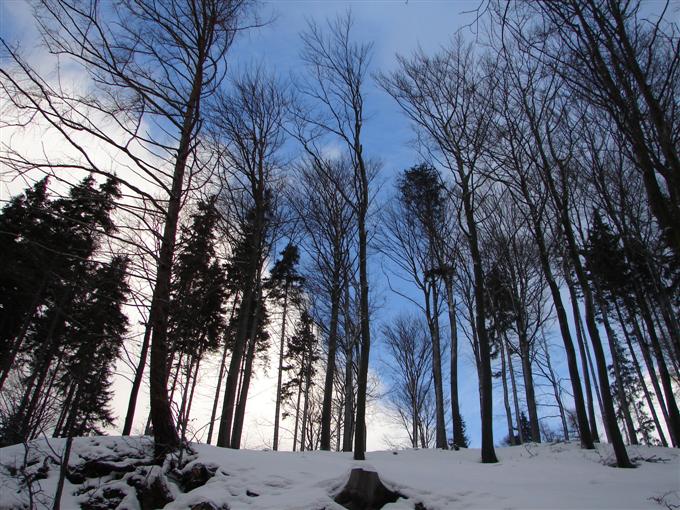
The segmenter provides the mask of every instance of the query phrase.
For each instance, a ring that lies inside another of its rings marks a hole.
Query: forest
[[[372,423],[367,410],[377,404],[389,409],[404,440],[391,446],[458,450],[471,446],[472,424],[482,463],[497,463],[497,447],[573,440],[585,451],[609,443],[617,468],[635,468],[631,445],[680,446],[680,35],[678,3],[631,0],[479,1],[473,20],[433,51],[421,49],[398,55],[392,69],[374,66],[375,39],[359,30],[352,11],[306,21],[295,75],[288,77],[257,63],[236,66],[230,51],[242,36],[276,25],[256,0],[35,0],[32,10],[43,50],[59,61],[56,73],[32,59],[4,33],[0,39],[0,173],[15,192],[2,197],[0,215],[0,446],[26,444],[34,439],[143,434],[152,437],[155,463],[198,442],[237,450],[245,445],[252,385],[263,371],[273,376],[270,449],[350,451],[355,461],[365,460]],[[412,164],[390,169],[365,133],[373,119],[371,87],[410,124]],[[131,368],[122,406],[114,407],[115,375],[123,364]],[[212,406],[196,419],[198,394],[207,394]],[[462,415],[464,401],[478,401],[479,416]],[[475,391],[461,391],[466,373],[475,378]],[[73,84],[68,77],[76,69],[88,78]]]

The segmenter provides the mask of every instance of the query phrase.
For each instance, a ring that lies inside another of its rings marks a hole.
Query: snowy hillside
[[[376,470],[386,486],[405,497],[383,507],[387,509],[510,508],[675,508],[680,502],[680,450],[664,448],[630,447],[629,452],[639,466],[635,470],[616,469],[606,465],[612,460],[609,445],[601,445],[597,451],[582,451],[574,444],[529,445],[498,449],[499,464],[484,465],[479,462],[479,451],[474,449],[456,451],[406,450],[368,453],[365,463],[353,462],[351,454],[322,452],[298,453],[223,449],[204,445],[192,445],[196,453],[182,458],[182,469],[172,469],[169,461],[161,468],[148,466],[152,442],[148,438],[93,437],[76,439],[73,443],[61,504],[61,509],[152,508],[158,498],[170,500],[164,509],[342,509],[333,499],[344,486],[353,467]],[[28,508],[31,497],[35,508],[52,508],[60,470],[57,460],[65,445],[65,439],[32,441],[28,446],[18,445],[0,449],[0,509]]]

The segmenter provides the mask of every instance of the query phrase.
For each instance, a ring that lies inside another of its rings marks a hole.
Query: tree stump
[[[372,471],[366,471],[360,468],[352,469],[348,482],[341,492],[335,497],[335,502],[350,510],[368,510],[381,509],[385,504],[396,502],[401,495],[389,489],[381,482],[377,473]]]

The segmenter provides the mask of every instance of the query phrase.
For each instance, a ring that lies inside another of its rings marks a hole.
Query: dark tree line
[[[70,188],[66,196],[55,199],[48,191],[48,179],[43,179],[4,206],[0,214],[2,277],[2,366],[1,385],[3,398],[0,419],[0,439],[4,445],[28,440],[49,432],[56,437],[96,433],[114,420],[109,406],[111,375],[125,338],[128,320],[122,309],[128,293],[125,258],[115,256],[108,260],[97,260],[97,251],[102,238],[115,229],[110,216],[119,192],[115,181],[110,180],[98,186],[91,176]]]

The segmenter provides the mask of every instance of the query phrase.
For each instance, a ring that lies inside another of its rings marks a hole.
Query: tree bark
[[[283,364],[285,344],[285,336],[288,299],[288,288],[286,284],[282,314],[282,320],[279,355],[279,360],[277,382],[277,388],[275,408],[274,434],[272,450],[277,451],[278,450],[279,426],[281,399],[281,391],[283,371]]]
[[[506,358],[505,354],[506,348],[503,340],[499,340],[500,347],[501,369],[501,375],[505,410],[508,432],[508,440],[510,445],[515,445],[515,436],[513,428],[513,422],[511,409],[509,399],[507,380]]]
[[[250,335],[247,354],[245,360],[245,366],[243,372],[243,380],[236,410],[231,438],[231,448],[236,449],[240,448],[241,439],[245,416],[245,412],[250,382],[252,374],[252,367],[254,360],[257,342],[257,333],[261,310],[261,305],[262,299],[260,295],[260,291],[258,288],[258,292]]]
[[[335,374],[338,325],[340,305],[340,294],[341,290],[337,282],[337,277],[331,291],[331,311],[328,341],[328,350],[322,408],[321,425],[320,449],[330,451],[333,385]]]
[[[138,395],[141,385],[149,349],[152,328],[150,320],[147,320],[144,333],[140,355],[139,362],[135,372],[129,399],[125,421],[122,433],[123,436],[128,436],[131,432],[135,414]]]
[[[586,398],[590,428],[592,438],[594,442],[599,442],[599,437],[593,399],[591,383],[588,367],[589,367],[586,354],[586,346],[582,326],[580,312],[578,306],[578,300],[573,282],[570,275],[567,266],[564,270],[565,281],[569,291],[573,317],[583,374],[583,381],[586,391]]]

